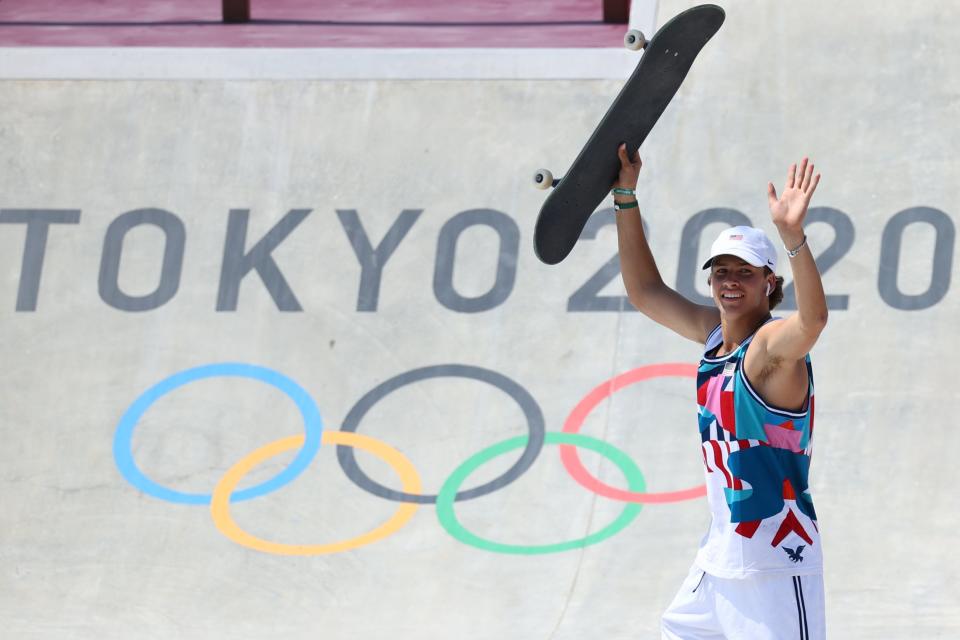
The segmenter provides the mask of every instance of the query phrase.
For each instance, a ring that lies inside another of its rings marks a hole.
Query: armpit
[[[770,356],[765,362],[759,373],[759,381],[766,380],[771,375],[781,368],[784,358],[780,356]]]

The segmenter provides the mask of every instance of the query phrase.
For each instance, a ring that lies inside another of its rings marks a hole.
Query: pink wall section
[[[71,0],[0,0],[0,46],[150,46],[173,47],[377,47],[620,47],[626,26],[602,23],[602,0],[476,0],[467,3],[435,0],[251,0],[251,24],[222,25],[220,0]]]

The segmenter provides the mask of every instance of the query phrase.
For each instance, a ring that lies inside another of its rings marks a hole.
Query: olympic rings
[[[660,377],[696,377],[697,368],[689,364],[676,363],[653,365],[640,367],[619,375],[595,387],[570,413],[562,429],[563,433],[578,433],[587,415],[603,400],[624,387],[639,382]],[[648,493],[641,491],[619,489],[604,483],[591,474],[582,464],[575,448],[568,446],[560,446],[560,453],[563,464],[572,477],[585,488],[602,496],[634,503],[665,503],[693,499],[706,495],[706,485],[701,485],[691,488],[673,491]]]
[[[530,546],[500,543],[487,540],[469,531],[457,520],[454,508],[454,501],[457,489],[470,474],[486,462],[508,451],[525,446],[526,436],[520,436],[496,444],[475,454],[457,468],[442,486],[436,502],[437,515],[440,523],[452,537],[477,548],[502,553],[526,555],[553,553],[592,545],[611,537],[630,524],[640,513],[641,505],[635,502],[626,504],[619,517],[610,524],[598,531],[582,538],[558,543]],[[546,443],[578,446],[590,449],[611,460],[623,472],[632,491],[641,492],[646,488],[642,472],[626,454],[608,443],[582,434],[548,432],[544,435]]]
[[[570,413],[561,432],[545,432],[543,415],[533,397],[521,385],[502,374],[475,366],[450,364],[422,367],[391,378],[363,396],[348,413],[340,432],[324,432],[318,406],[305,390],[288,377],[268,368],[238,363],[219,363],[191,368],[168,377],[141,394],[122,415],[114,436],[113,451],[118,468],[126,480],[146,494],[176,503],[208,505],[217,530],[237,544],[263,552],[284,555],[319,555],[354,549],[391,535],[407,523],[421,503],[436,503],[439,523],[451,536],[471,546],[500,553],[527,555],[551,553],[593,545],[618,533],[640,513],[641,503],[664,503],[700,497],[706,492],[704,486],[669,492],[647,493],[643,474],[629,456],[609,443],[578,433],[586,416],[603,400],[625,386],[648,379],[667,376],[695,377],[695,368],[684,363],[644,366],[617,376],[593,389]],[[296,404],[304,420],[304,434],[278,440],[259,448],[232,466],[217,484],[212,494],[183,493],[160,485],[146,477],[135,464],[132,453],[133,431],[145,412],[162,396],[193,381],[220,376],[250,378],[264,382],[287,394]],[[361,419],[376,402],[398,388],[414,382],[437,377],[461,377],[485,382],[509,394],[523,410],[528,423],[528,434],[502,441],[475,454],[455,469],[435,496],[422,494],[419,474],[408,459],[386,443],[355,433]],[[578,539],[543,545],[516,545],[487,540],[465,529],[456,518],[455,501],[479,497],[511,483],[530,467],[545,443],[558,444],[563,465],[578,483],[597,494],[627,502],[622,512],[614,521],[598,531]],[[336,444],[339,463],[353,483],[378,496],[402,503],[388,521],[374,529],[349,540],[331,543],[303,545],[277,543],[258,538],[240,528],[230,515],[230,503],[259,496],[284,486],[299,475],[313,460],[321,444]],[[628,490],[608,486],[589,474],[580,461],[575,447],[587,447],[612,461],[625,474]],[[388,489],[370,479],[358,468],[353,448],[361,448],[378,456],[394,469],[400,478],[402,491]],[[299,447],[300,451],[285,470],[265,482],[235,493],[235,487],[257,465],[281,453]],[[491,459],[522,447],[522,455],[507,471],[491,481],[468,490],[459,491],[467,477]]]
[[[401,503],[392,517],[377,528],[351,539],[332,543],[303,545],[276,543],[256,537],[240,528],[230,515],[229,506],[231,492],[243,477],[259,464],[281,453],[301,446],[305,439],[302,434],[277,440],[256,450],[232,466],[217,484],[212,496],[210,507],[212,518],[217,528],[225,537],[238,544],[255,550],[278,555],[307,556],[330,554],[354,549],[371,543],[393,534],[406,524],[418,508],[416,503]],[[336,432],[323,432],[322,443],[363,449],[379,457],[392,467],[399,476],[404,490],[415,493],[421,491],[421,480],[412,463],[397,450],[382,442],[368,436],[340,431]]]
[[[543,415],[538,405],[528,391],[511,379],[497,372],[470,365],[446,364],[424,367],[403,373],[380,384],[361,398],[343,420],[340,431],[355,432],[362,418],[376,402],[396,389],[421,380],[438,377],[461,377],[487,382],[504,391],[514,399],[523,411],[528,423],[528,434],[523,452],[518,460],[501,475],[480,486],[457,493],[455,499],[464,500],[486,495],[514,481],[530,467],[542,449],[545,429]],[[346,474],[355,484],[373,494],[390,500],[426,504],[435,503],[438,496],[417,494],[392,490],[372,480],[358,467],[352,448],[338,447],[337,453],[338,461]]]
[[[238,492],[231,497],[233,501],[246,500],[269,493],[292,481],[310,464],[320,447],[322,431],[322,420],[317,405],[309,394],[291,379],[273,370],[253,365],[237,363],[219,363],[191,368],[168,377],[147,390],[133,402],[121,418],[114,436],[113,453],[117,467],[126,480],[146,494],[172,502],[186,504],[210,504],[211,495],[180,492],[163,486],[155,482],[142,473],[134,461],[132,451],[132,436],[137,423],[150,406],[164,395],[193,381],[216,377],[243,377],[262,381],[280,390],[294,401],[303,417],[305,432],[303,448],[286,469],[262,483]]]

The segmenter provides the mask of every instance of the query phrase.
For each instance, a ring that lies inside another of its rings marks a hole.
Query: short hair
[[[771,311],[783,301],[783,288],[784,278],[781,276],[775,276],[775,287],[768,296],[769,308]],[[768,267],[764,267],[764,275],[767,276],[773,272]]]

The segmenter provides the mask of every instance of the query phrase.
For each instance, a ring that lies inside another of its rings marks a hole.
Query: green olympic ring
[[[554,553],[589,546],[610,538],[626,527],[640,514],[642,504],[638,503],[626,503],[622,512],[613,522],[598,531],[581,538],[558,543],[538,545],[518,545],[497,542],[485,539],[467,530],[457,519],[454,507],[455,498],[461,485],[472,473],[485,463],[507,452],[525,447],[527,442],[527,436],[518,436],[493,445],[473,455],[453,471],[441,488],[436,498],[436,512],[441,525],[452,537],[464,543],[484,550],[506,554],[529,555]],[[631,492],[645,492],[646,486],[642,472],[626,453],[606,442],[581,434],[553,432],[545,432],[545,444],[572,445],[589,449],[607,458],[619,468],[627,480]]]

